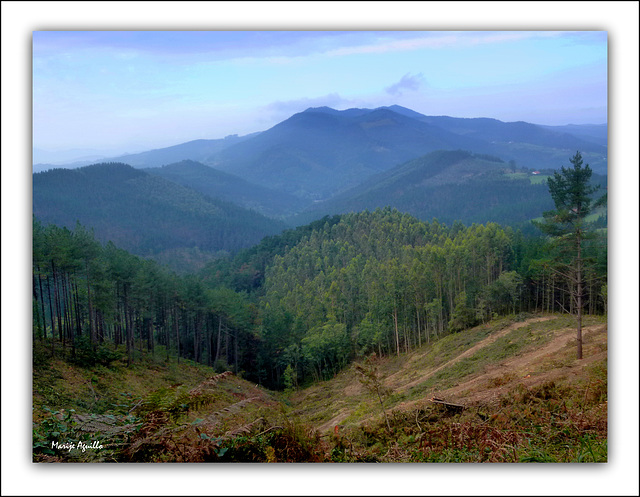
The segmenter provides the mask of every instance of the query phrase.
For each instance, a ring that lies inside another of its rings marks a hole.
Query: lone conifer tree
[[[557,209],[543,213],[544,221],[535,223],[543,232],[553,237],[551,243],[557,250],[554,270],[564,277],[568,282],[577,315],[577,357],[582,360],[582,328],[583,290],[585,286],[585,265],[587,261],[583,255],[583,242],[590,237],[590,224],[585,220],[599,204],[604,203],[604,197],[592,204],[592,196],[600,187],[589,184],[593,172],[587,163],[583,168],[583,160],[579,150],[570,160],[573,167],[568,168],[562,167],[560,172],[556,171],[548,180],[549,191]]]

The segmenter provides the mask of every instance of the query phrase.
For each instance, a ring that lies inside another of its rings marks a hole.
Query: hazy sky
[[[506,121],[522,120],[541,124],[600,123],[607,122],[607,33],[603,31],[564,32],[554,31],[394,31],[37,31],[33,33],[33,146],[44,150],[93,149],[121,152],[163,147],[199,138],[221,138],[229,134],[244,134],[264,130],[308,107],[324,105],[340,109],[398,104],[428,115],[448,115],[458,117],[491,117]]]

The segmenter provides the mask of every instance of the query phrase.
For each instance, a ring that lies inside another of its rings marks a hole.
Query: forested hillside
[[[33,175],[33,213],[42,222],[73,228],[77,222],[93,229],[98,240],[104,243],[111,241],[117,246],[139,255],[155,256],[171,250],[197,249],[211,253],[221,251],[234,252],[259,242],[264,236],[277,233],[283,229],[283,224],[225,201],[206,196],[197,191],[119,163],[104,163],[73,170],[57,169]]]
[[[557,169],[566,154],[573,153],[577,148],[587,157],[594,172],[598,174],[607,174],[607,125],[582,125],[550,126],[538,125],[522,121],[506,122],[490,118],[458,118],[446,116],[427,116],[394,104],[389,109],[456,134],[488,143],[490,153],[504,158],[508,161],[512,160],[524,167],[538,169]]]
[[[457,135],[386,109],[367,110],[356,115],[352,113],[321,109],[308,109],[247,140],[224,149],[206,163],[222,170],[242,177],[252,182],[291,194],[307,200],[313,200],[331,197],[338,191],[358,184],[372,174],[385,170],[395,165],[433,150],[462,148],[483,151],[487,148],[485,143]]]
[[[267,370],[277,373],[291,366],[303,378],[311,376],[316,379],[331,376],[354,357],[374,352],[384,355],[407,351],[444,333],[459,331],[497,315],[547,308],[572,307],[566,294],[546,263],[541,241],[527,240],[511,230],[505,230],[492,223],[467,227],[457,223],[449,227],[436,221],[425,223],[394,210],[376,211],[345,215],[334,225],[327,224],[281,256],[277,256],[265,275],[263,331],[265,338],[272,336],[281,343],[266,357],[277,358]],[[588,299],[592,313],[601,308],[602,300],[600,294],[607,260],[600,255],[599,280],[594,280]],[[602,252],[592,244],[593,255]]]
[[[311,108],[296,114],[265,131],[240,137],[235,135],[215,140],[196,140],[164,148],[112,158],[108,161],[126,163],[139,168],[155,168],[187,160],[199,162],[233,174],[262,187],[268,187],[310,201],[329,198],[343,190],[357,185],[371,176],[436,150],[469,150],[479,154],[489,154],[529,169],[558,169],[569,155],[580,149],[596,174],[607,174],[607,143],[606,126],[571,126],[559,127],[541,126],[524,122],[507,122],[486,118],[465,119],[446,116],[428,116],[400,106],[393,105],[372,109],[357,109],[337,110],[327,107]],[[72,168],[90,163],[68,164]],[[33,170],[42,170],[43,164]]]
[[[72,230],[34,223],[34,339],[49,341],[53,354],[56,347],[75,348],[85,343],[82,353],[99,354],[103,347],[126,345],[130,362],[135,360],[137,349],[163,347],[163,351],[203,363],[240,371],[255,382],[277,389],[292,381],[303,383],[332,376],[355,358],[374,352],[392,356],[500,315],[539,310],[572,310],[572,304],[565,285],[550,268],[551,253],[541,239],[531,239],[492,223],[469,226],[422,222],[407,214],[389,209],[335,217],[267,239],[255,248],[238,255],[238,262],[212,264],[199,275],[177,276],[152,261],[141,259],[109,243],[103,246],[81,225]],[[606,303],[606,251],[602,240],[594,239],[584,246],[585,255],[592,254],[596,263],[589,266],[590,282],[583,295],[588,313],[600,312]]]
[[[236,368],[251,364],[254,316],[245,295],[223,288],[207,288],[200,277],[194,275],[178,276],[155,262],[135,256],[111,243],[100,245],[91,232],[78,225],[74,231],[52,225],[44,226],[34,218],[33,235],[34,320],[33,332],[35,340],[48,340],[55,356],[57,346],[72,350],[73,357],[90,362],[109,362],[109,351],[120,346],[126,347],[128,362],[135,361],[136,348],[152,351],[160,345],[166,354],[193,358],[197,362],[212,364],[217,360],[234,362]],[[222,340],[215,341],[212,334],[214,329]],[[236,340],[244,342],[240,348]]]
[[[612,51],[629,44],[605,31],[385,31],[224,30],[55,31],[51,16],[46,29],[30,31],[31,163],[32,306],[28,325],[4,328],[5,338],[27,339],[31,349],[31,463],[280,463],[609,462],[608,315],[627,305],[608,293],[608,70]],[[342,480],[270,481],[259,476],[254,482],[276,494],[287,486],[303,492],[321,485],[345,489]],[[464,493],[460,481],[443,474],[421,479],[423,493]],[[475,481],[470,484],[488,494],[532,488],[530,482]],[[576,494],[610,485],[595,472],[568,482]],[[174,18],[193,4],[198,17],[223,21],[228,9],[205,12],[189,1],[171,12]],[[145,486],[193,488],[193,479],[170,479],[145,479]],[[15,485],[58,488],[57,482],[14,474]],[[231,493],[243,493],[253,482],[230,474]],[[115,13],[111,3],[99,2],[90,10],[102,20]],[[224,493],[222,479],[214,472],[205,484],[210,493]],[[255,2],[243,2],[238,13],[264,17]],[[322,3],[320,13],[344,20],[351,10],[341,5],[334,17]],[[556,477],[543,480],[548,494],[563,490]],[[352,488],[383,488],[368,475]],[[357,14],[389,16],[368,3]],[[410,485],[404,475],[386,480],[400,489]],[[157,3],[139,12],[153,19],[160,10]],[[86,486],[68,478],[60,492]],[[12,416],[14,394],[7,404],[10,424],[26,416]],[[522,14],[528,20],[541,9],[532,3]],[[4,160],[5,172],[25,165]],[[452,16],[472,13],[466,2]],[[24,296],[15,277],[9,290]],[[18,395],[26,389],[9,377]],[[107,488],[96,479],[85,488]],[[629,272],[632,261],[615,259]],[[45,15],[42,1],[32,12]],[[8,355],[24,358],[10,345]],[[127,5],[125,18],[137,14]]]
[[[218,198],[261,213],[266,216],[277,218],[288,216],[301,210],[307,203],[297,197],[282,192],[278,192],[247,181],[237,176],[218,170],[195,161],[185,160],[176,163],[154,168],[144,169],[149,174],[159,176],[176,183],[193,189],[212,198]]]
[[[570,161],[574,167],[554,173],[547,184],[556,209],[545,211],[536,224],[546,235],[532,236],[491,222],[480,224],[426,222],[392,208],[337,215],[270,236],[250,248],[211,261],[199,272],[181,276],[152,260],[134,255],[110,242],[103,244],[79,222],[72,230],[33,219],[33,461],[312,462],[603,462],[607,460],[606,318],[607,308],[607,228],[597,228],[606,197],[592,198],[598,189],[590,183],[592,173],[578,152]],[[480,171],[499,160],[460,152],[453,175],[446,160],[434,162],[424,181]],[[149,176],[123,164],[89,167],[93,180],[111,184],[114,175],[124,182]],[[423,173],[418,166],[408,176]]]
[[[323,202],[318,202],[291,219],[294,224],[306,222],[324,215],[354,212],[391,206],[425,221],[435,219],[450,224],[458,220],[465,224],[493,222],[507,226],[516,226],[527,229],[531,220],[553,207],[553,202],[547,191],[546,179],[551,170],[534,176],[530,170],[518,168],[514,161],[506,162],[498,157],[461,150],[451,151],[440,150],[409,161],[382,173],[373,176],[359,185]],[[593,182],[606,187],[606,177],[594,176]]]

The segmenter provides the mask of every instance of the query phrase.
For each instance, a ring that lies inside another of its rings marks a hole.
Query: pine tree
[[[583,242],[592,237],[593,229],[587,218],[598,205],[604,201],[604,197],[593,204],[592,196],[599,188],[590,184],[592,171],[587,163],[584,167],[582,157],[579,151],[570,160],[573,167],[568,168],[562,167],[560,172],[556,171],[548,180],[549,191],[553,199],[556,209],[544,213],[544,221],[535,223],[543,232],[552,237],[551,244],[556,253],[554,270],[566,279],[573,302],[577,320],[577,357],[582,360],[582,327],[583,291],[585,287],[585,265],[590,261],[583,255]]]

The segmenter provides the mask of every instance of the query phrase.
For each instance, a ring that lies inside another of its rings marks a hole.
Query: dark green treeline
[[[518,232],[493,224],[465,226],[459,223],[447,226],[436,221],[426,223],[392,209],[381,209],[371,212],[333,216],[270,238],[230,259],[219,259],[197,275],[179,276],[152,261],[134,256],[108,242],[104,247],[80,224],[74,231],[34,221],[33,236],[34,340],[46,341],[54,355],[63,353],[97,362],[116,350],[131,363],[145,350],[175,358],[184,357],[222,369],[231,368],[264,385],[277,389],[330,377],[354,359],[375,352],[383,356],[410,351],[447,333],[457,332],[498,315],[538,311],[572,311],[571,289],[553,271],[549,249],[542,238],[525,238]],[[589,284],[585,291],[586,313],[603,313],[606,297],[606,244],[602,237],[585,249],[591,256]]]
[[[187,358],[214,366],[227,367],[230,363],[237,370],[253,363],[255,313],[245,295],[226,288],[207,288],[200,277],[194,275],[178,276],[155,262],[135,256],[109,242],[103,247],[85,227],[78,225],[74,231],[52,225],[44,227],[34,218],[33,231],[33,252],[34,340],[49,340],[52,354],[63,353],[76,357],[78,345],[86,361],[100,361],[102,352],[106,359],[115,356],[108,354],[106,344],[126,353],[126,360],[130,363],[144,351]],[[64,351],[56,351],[56,347],[62,347]]]

